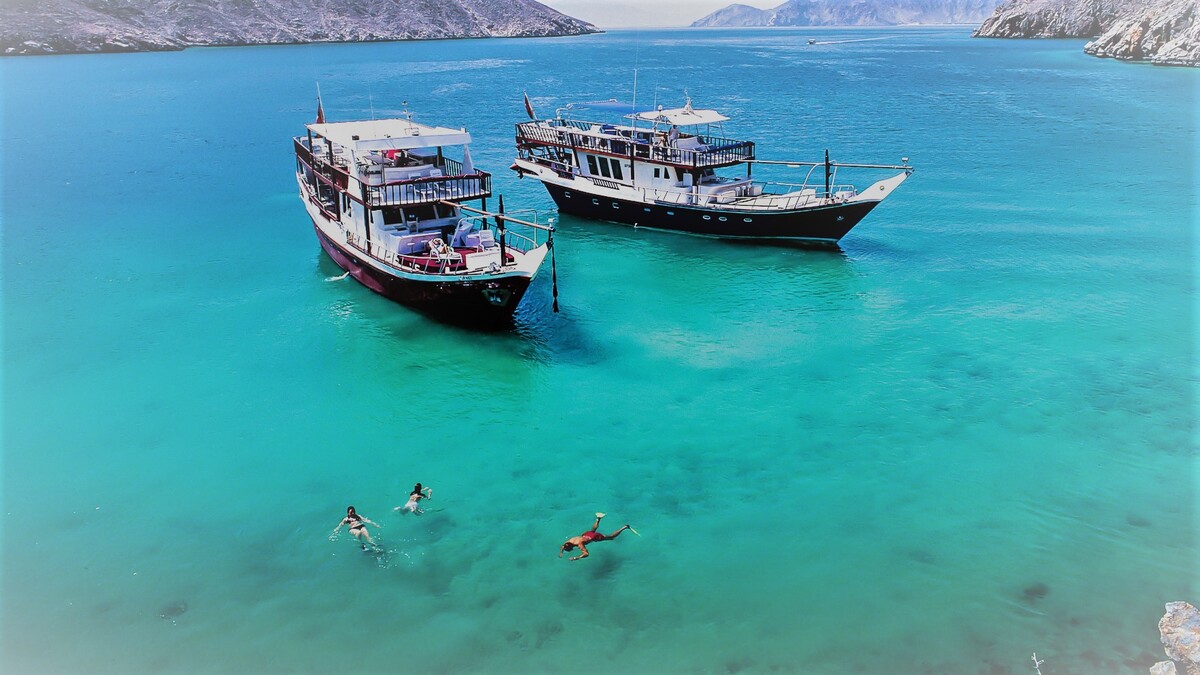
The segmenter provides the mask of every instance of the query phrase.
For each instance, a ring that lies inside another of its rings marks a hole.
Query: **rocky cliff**
[[[979,23],[992,12],[1000,0],[789,0],[772,9],[761,9],[739,4],[731,5],[693,22],[692,27],[802,26],[870,26],[889,25]]]
[[[532,0],[5,0],[0,3],[0,54],[5,55],[182,49],[189,46],[231,45],[483,37],[531,37],[573,35],[599,32],[595,26],[560,13]]]
[[[1111,25],[1126,7],[1142,0],[1009,0],[997,8],[992,16],[988,17],[973,34],[977,37],[1022,38],[1070,38],[1093,37],[1099,34],[1106,26]]]
[[[1028,38],[1096,38],[1085,46],[1085,52],[1098,56],[1149,62],[1164,65],[1200,65],[1200,26],[1197,0],[1008,0],[973,33],[977,37]]]
[[[1131,17],[1116,19],[1111,27],[1085,46],[1084,52],[1094,55],[1129,60],[1147,60],[1158,65],[1177,65],[1200,66],[1200,23],[1197,19],[1198,9],[1195,0],[1174,0],[1159,3]]]

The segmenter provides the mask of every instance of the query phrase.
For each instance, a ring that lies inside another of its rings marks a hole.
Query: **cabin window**
[[[660,169],[655,167],[654,172],[654,178],[660,178]]]
[[[599,168],[604,178],[611,178],[612,176],[609,167],[609,161],[605,158],[600,158],[600,164]]]
[[[404,209],[406,221],[417,220],[426,220],[433,219],[437,217],[436,211],[434,205],[430,204],[426,205],[421,205],[411,206]]]
[[[401,224],[405,222],[403,212],[398,208],[385,208],[381,210],[383,218],[383,223],[388,225],[393,224]]]
[[[615,179],[619,180],[623,180],[623,175],[620,162],[617,160],[611,160],[612,166],[613,175]]]
[[[589,173],[592,175],[598,175],[599,173],[596,163],[596,158],[588,154],[586,157],[589,169]]]

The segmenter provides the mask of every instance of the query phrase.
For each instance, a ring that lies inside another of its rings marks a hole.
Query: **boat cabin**
[[[517,145],[520,158],[550,165],[563,178],[583,177],[600,186],[627,187],[674,192],[682,191],[711,198],[749,196],[755,191],[748,164],[745,178],[718,175],[717,169],[738,165],[754,159],[754,142],[719,136],[719,124],[730,119],[715,110],[693,109],[689,100],[683,108],[633,111],[623,117],[633,124],[614,124],[576,120],[559,115],[553,120],[525,122],[517,125]],[[605,108],[594,103],[568,107],[589,110]]]

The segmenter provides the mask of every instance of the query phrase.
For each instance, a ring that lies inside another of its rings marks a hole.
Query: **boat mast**
[[[829,152],[827,148],[825,151],[824,167],[825,173],[825,198],[828,199],[830,195],[830,171],[831,173]]]
[[[499,238],[501,262],[501,267],[503,267],[507,259],[505,236],[505,227],[503,215],[504,213],[504,204],[503,195],[498,196],[499,206],[499,215],[495,216],[495,221],[499,229]]]

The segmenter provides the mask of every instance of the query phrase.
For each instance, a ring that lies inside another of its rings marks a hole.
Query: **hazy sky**
[[[736,3],[762,8],[772,8],[782,4],[785,0],[538,0],[544,4],[564,13],[589,22],[603,28],[659,26],[685,26],[717,9]]]

